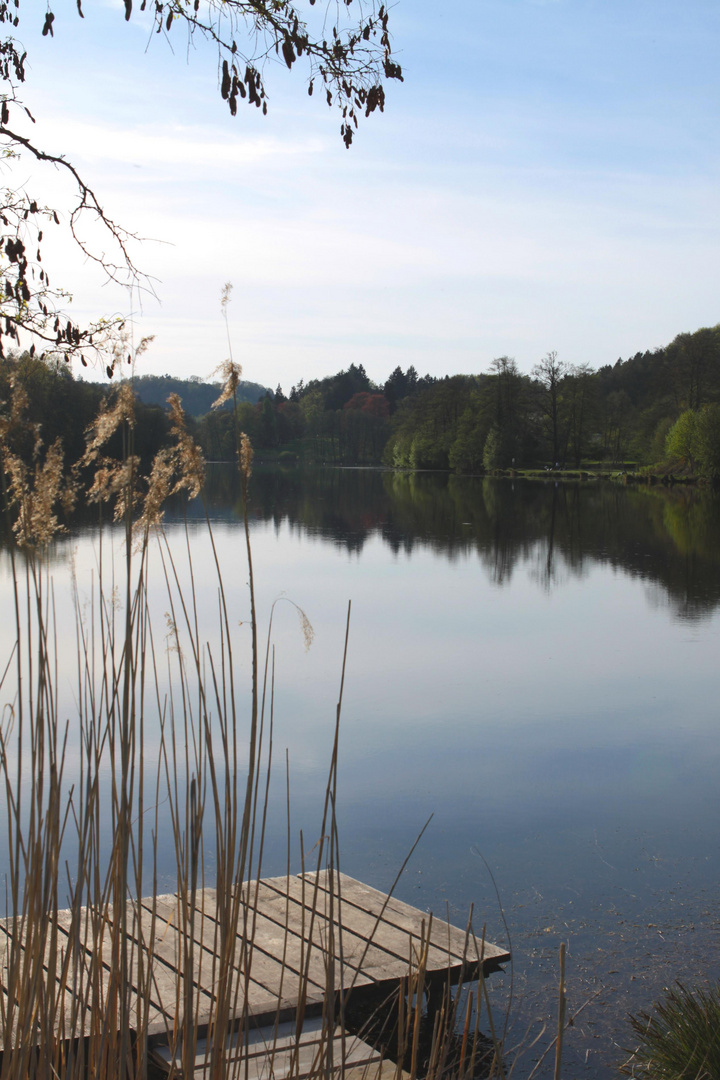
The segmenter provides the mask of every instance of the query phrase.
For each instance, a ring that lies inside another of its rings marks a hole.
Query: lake
[[[610,1076],[632,1042],[627,1013],[648,1007],[667,985],[717,979],[720,723],[720,500],[710,492],[598,483],[504,480],[343,469],[281,470],[258,467],[251,481],[251,531],[262,642],[273,602],[275,654],[274,761],[264,873],[284,873],[287,859],[285,749],[290,768],[292,870],[300,869],[300,829],[307,852],[317,840],[335,722],[348,602],[352,602],[340,741],[338,815],[342,870],[386,890],[429,817],[433,816],[396,889],[402,900],[445,913],[463,927],[472,904],[475,927],[496,943],[507,943],[498,894],[511,936],[514,967],[511,1043],[554,1016],[560,942],[567,942],[568,1011],[582,1010],[566,1037],[564,1076]],[[230,466],[209,468],[207,506],[238,642],[237,685],[247,687],[248,591],[238,483]],[[165,526],[172,550],[183,551],[189,536],[203,634],[211,638],[217,610],[217,586],[203,510],[198,502],[169,511]],[[81,603],[97,561],[98,529],[88,525],[55,542],[49,560],[60,619],[75,578]],[[510,971],[489,980],[499,1016],[508,1001]],[[75,638],[60,634],[60,670],[75,670]],[[2,610],[10,610],[8,555],[0,552]],[[294,603],[306,613],[316,633],[307,651]],[[0,656],[7,657],[15,636],[10,620],[3,620]],[[166,608],[161,581],[149,588],[160,621]],[[172,886],[172,870],[160,856],[161,885]]]

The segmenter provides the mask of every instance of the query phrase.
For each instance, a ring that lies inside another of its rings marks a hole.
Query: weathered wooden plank
[[[252,940],[251,972],[254,979],[270,989],[274,989],[281,979],[285,982],[289,979],[299,987],[307,972],[307,990],[324,992],[326,982],[324,965],[316,949],[311,952],[309,966],[307,962],[307,946],[295,927],[274,921],[261,908],[248,910],[248,927]],[[210,893],[207,904],[208,913],[217,918],[214,890]]]
[[[392,1060],[384,1058],[365,1064],[344,1069],[343,1080],[409,1080],[409,1074],[400,1069]]]
[[[342,927],[342,939],[345,959],[351,959],[355,968],[361,967],[361,976],[369,974],[377,981],[401,978],[407,974],[411,963],[417,964],[420,945],[420,936],[424,920],[426,929],[430,918],[419,912],[412,931],[401,929],[364,911],[350,902],[346,903],[343,890],[341,902],[335,894],[333,898],[333,922],[338,928]],[[428,968],[433,969],[446,969],[456,959],[436,946],[430,945],[428,949]],[[302,893],[302,882],[298,879],[293,879],[289,886],[292,898],[299,904]],[[329,913],[329,891],[319,888],[318,906],[321,911]],[[355,985],[361,985],[368,980],[361,977],[355,980]],[[304,890],[312,902],[312,888]],[[278,879],[274,879],[269,885],[274,888]]]
[[[299,1038],[294,1022],[249,1031],[229,1038],[226,1042],[223,1054],[228,1075],[236,1074],[252,1080],[280,1080],[291,1075],[299,1080],[313,1073],[318,1074],[329,1049],[327,1035],[323,1033],[322,1018],[305,1021]],[[355,1036],[344,1035],[339,1027],[333,1034],[332,1043],[333,1074],[350,1067],[362,1070],[372,1064],[380,1065],[381,1057],[379,1052]],[[200,1079],[210,1067],[211,1046],[207,1040],[198,1040],[192,1077]],[[168,1071],[174,1059],[176,1069],[181,1067],[181,1058],[173,1054],[168,1046],[154,1048],[153,1055],[156,1061]]]
[[[248,930],[252,937],[252,949],[247,953],[253,981],[259,981],[277,996],[282,985],[282,998],[277,998],[281,1007],[289,1003],[296,1005],[301,998],[308,1003],[321,1002],[325,994],[327,979],[325,959],[321,950],[316,947],[309,948],[307,939],[303,940],[299,932],[299,926],[285,920],[277,921],[267,917],[266,913],[259,911],[249,913]],[[252,1002],[250,1012],[256,1015],[260,1013],[260,1008]]]
[[[0,999],[0,1014],[5,1032],[10,1027],[11,1036],[15,1038],[20,1022],[26,1024],[30,1018],[26,1016],[20,1017],[17,1007],[17,998],[15,994],[11,999],[9,992],[10,967],[18,963],[20,967],[20,972],[15,971],[12,976],[22,978],[22,957],[13,955],[15,948],[21,955],[23,947],[9,934],[5,924],[7,920],[3,920],[0,926],[0,953],[2,957],[0,968],[0,989],[2,993]],[[39,1033],[39,1028],[36,1018],[32,1018],[30,1030],[34,1033]]]
[[[77,919],[73,921],[73,914],[70,910],[57,912],[57,923],[69,942],[71,934],[78,961],[77,968],[79,978],[83,981],[84,991],[95,1003],[90,1011],[104,1013],[106,1009],[117,1008],[114,1000],[120,993],[124,994],[131,1016],[145,1015],[149,1024],[171,1024],[174,1013],[164,1008],[162,997],[170,992],[170,984],[160,979],[160,987],[150,978],[148,1001],[143,1000],[144,990],[137,985],[137,966],[138,944],[131,936],[123,939],[120,927],[114,928],[112,909],[108,907],[102,913],[85,908],[79,910]],[[117,962],[118,950],[128,948],[129,985],[121,988],[118,984]],[[97,1029],[97,1017],[92,1026]],[[127,924],[132,927],[132,917]]]
[[[430,914],[374,889],[345,874],[332,876],[324,869],[318,873],[312,872],[306,876],[313,881],[317,879],[319,888],[326,893],[340,891],[343,900],[351,907],[376,918],[381,917],[382,921],[416,937],[419,936],[423,921],[427,930]],[[446,920],[434,916],[430,939],[433,946],[439,950],[443,960],[447,961],[448,954],[456,960],[461,960],[465,946],[465,932],[448,924]]]
[[[336,986],[340,986],[341,972],[343,987],[366,984],[407,975],[410,956],[408,935],[396,939],[395,945],[405,950],[404,955],[391,951],[355,932],[355,927],[345,923],[341,934],[337,909],[332,922],[332,928],[337,976]],[[262,881],[260,892],[262,910],[277,922],[286,918],[286,895],[277,892],[277,883],[288,889],[290,902],[287,917],[298,933],[303,932],[309,940],[311,922],[313,945],[323,951],[327,951],[331,924],[325,911],[321,893],[313,919],[310,906],[303,909],[302,881],[292,877],[288,883],[285,878]],[[312,890],[305,889],[304,898],[307,905],[312,903]]]
[[[317,961],[317,981],[326,984],[326,963],[330,938],[327,932],[327,922],[321,912],[314,915],[309,909],[305,909],[290,896],[279,894],[262,881],[258,891],[258,911],[277,928],[288,927],[304,945],[304,963],[308,964],[308,948],[310,962]]]
[[[259,946],[264,937],[264,926],[256,926],[256,941],[251,950],[243,951],[241,934],[237,935],[231,968],[220,971],[216,954],[218,947],[218,927],[214,918],[217,914],[214,890],[204,890],[192,923],[192,931],[197,954],[196,960],[197,978],[203,980],[202,987],[211,997],[219,980],[233,980],[232,994],[236,989],[235,1012],[242,1015],[246,992],[248,1013],[261,1015],[296,1006],[300,995],[300,978],[288,967],[283,971],[281,945],[280,960],[273,958],[272,952],[264,953]],[[177,907],[177,897],[157,899],[156,908],[159,914],[168,921]],[[316,985],[309,985],[303,995],[314,1001],[322,1000],[323,989]],[[238,968],[243,957],[250,959],[249,978]],[[206,1022],[210,1012],[202,1012],[198,1018],[198,1024]],[[200,971],[200,957],[206,961]],[[272,935],[276,936],[276,928],[272,927]]]
[[[184,954],[186,944],[174,921],[161,910],[162,900],[157,896],[148,906],[144,900],[133,906],[133,918],[128,924],[128,929],[138,947],[144,954],[150,967],[153,995],[160,1003],[164,1014],[179,1022],[183,1016],[188,998],[197,1023],[206,1022],[212,1010],[213,1000],[211,964],[201,948],[195,946],[186,962]],[[191,988],[189,994],[186,982],[189,973]],[[206,962],[203,971],[203,958]]]
[[[187,962],[192,982],[193,1019],[198,1026],[206,1024],[212,1016],[217,998],[217,988],[222,980],[232,980],[236,972],[222,970],[215,949],[214,933],[206,948],[203,930],[207,922],[204,911],[204,895],[198,893],[198,905],[193,918],[182,916],[180,903],[177,896],[172,895],[142,900],[150,917],[154,908],[156,919],[161,919],[165,926],[164,933],[171,938],[167,951],[167,960],[174,953],[176,965],[175,978],[178,984],[182,984],[184,971]],[[177,996],[175,1004],[177,1023],[181,1023],[185,1004],[183,996]],[[187,961],[184,955],[185,948],[188,952]],[[242,1010],[242,1000],[237,1007]]]
[[[343,901],[363,912],[378,916],[382,910],[387,898],[385,894],[342,873],[340,884]],[[434,916],[430,940],[440,951],[447,966],[448,953],[457,964],[462,962],[466,938],[465,931],[450,924],[444,919]],[[387,902],[382,920],[405,932],[419,935],[421,919],[428,920],[429,916],[418,909],[391,896]],[[484,947],[479,938],[477,951],[471,935],[468,940],[467,957],[469,963],[479,960],[481,950],[485,961],[501,963],[510,959],[508,951],[485,940]],[[327,894],[330,888],[330,881],[327,871],[321,871],[318,880],[319,887]],[[314,881],[316,873],[305,874],[310,881]],[[347,919],[356,918],[348,914]]]
[[[3,927],[8,949],[19,949],[15,977],[20,980],[34,978],[39,963],[45,975],[44,985],[45,1005],[43,1021],[46,1025],[44,1032],[51,1031],[60,1038],[70,1038],[90,1034],[93,1008],[87,994],[86,979],[91,954],[84,950],[77,951],[69,942],[63,926],[65,912],[54,912],[39,929],[34,923],[32,938],[26,932],[29,924],[22,920],[13,918],[4,920]],[[3,972],[3,983],[9,974],[6,968]],[[36,1026],[39,1033],[42,1028],[38,1019]]]
[[[289,1049],[273,1051],[269,1054],[255,1056],[246,1062],[241,1052],[232,1056],[229,1061],[230,1067],[235,1066],[235,1074],[239,1077],[247,1076],[249,1080],[267,1080],[271,1077],[278,1080],[291,1076],[300,1080],[311,1075],[322,1075],[322,1067],[329,1049],[327,1041],[315,1040],[301,1043]],[[335,1076],[349,1066],[363,1066],[379,1060],[379,1054],[355,1037],[346,1037],[344,1054],[341,1037],[337,1034],[332,1041],[332,1071]],[[195,1072],[195,1076],[203,1076],[204,1070]]]
[[[407,967],[411,955],[410,942],[418,949],[424,922],[427,935],[429,916],[417,911],[412,927],[400,929],[383,917],[379,918],[380,912],[368,912],[345,898],[343,882],[353,883],[344,875],[340,875],[340,893],[333,892],[333,916],[337,925],[341,925],[346,933],[352,933],[369,942],[384,952],[389,953]],[[448,959],[448,950],[431,944],[429,948],[430,962],[446,967]],[[329,912],[331,894],[324,881],[318,881],[319,904],[322,910]],[[297,879],[291,886],[292,895],[297,899],[300,894]],[[306,884],[305,893],[309,892]]]

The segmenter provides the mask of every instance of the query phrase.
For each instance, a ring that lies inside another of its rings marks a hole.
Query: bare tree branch
[[[341,137],[349,149],[361,117],[385,108],[384,80],[403,80],[400,66],[392,59],[387,7],[372,0],[334,0],[312,13],[317,29],[311,32],[299,6],[287,0],[152,0],[153,32],[169,36],[173,26],[184,25],[190,42],[196,33],[216,45],[218,57],[219,92],[234,117],[239,98],[267,113],[265,66],[272,60],[290,69],[301,58],[305,61],[310,95],[317,81],[323,87],[327,104],[341,109]],[[0,189],[0,357],[4,338],[19,346],[22,331],[68,361],[76,354],[86,363],[82,350],[101,351],[117,331],[121,319],[101,320],[81,330],[63,312],[69,297],[62,289],[52,288],[41,258],[42,223],[61,224],[56,208],[42,207],[23,190]],[[133,289],[153,291],[152,281],[137,268],[131,246],[142,238],[120,225],[105,210],[91,185],[62,152],[56,153],[42,147],[11,124],[11,112],[20,111],[34,123],[34,119],[20,98],[19,89],[26,79],[26,54],[13,35],[27,0],[0,0],[0,24],[8,29],[0,43],[0,152],[6,160],[23,154],[67,172],[76,185],[77,199],[69,214],[69,233],[85,257],[101,268],[110,280]],[[98,249],[81,233],[81,222],[89,214],[114,244],[115,256]],[[43,15],[42,35],[54,37],[57,19],[48,5]],[[126,21],[132,17],[133,0],[124,0]],[[149,0],[142,0],[139,11],[145,11]],[[77,2],[78,15],[84,18],[81,2]],[[315,9],[315,0],[307,0],[306,7]],[[114,369],[116,350],[108,370]]]

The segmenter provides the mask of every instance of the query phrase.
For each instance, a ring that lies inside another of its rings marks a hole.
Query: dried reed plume
[[[135,424],[135,396],[131,383],[127,382],[120,384],[116,391],[113,402],[109,405],[103,402],[97,417],[88,427],[86,435],[86,450],[80,465],[87,466],[93,465],[100,458],[100,450],[123,424],[132,429]]]
[[[73,485],[65,483],[63,475],[63,457],[61,443],[57,438],[48,450],[43,463],[37,462],[32,473],[17,455],[7,452],[3,455],[5,469],[9,477],[8,494],[9,507],[17,510],[13,528],[18,544],[22,547],[33,548],[45,545],[59,532],[64,530],[53,509],[59,502],[66,509],[72,508],[74,501]]]
[[[13,375],[11,379],[11,395],[8,410],[0,414],[0,462],[1,486],[7,511],[15,515],[12,526],[18,546],[30,549],[45,546],[58,533],[64,530],[55,513],[56,506],[61,506],[67,514],[74,506],[76,493],[74,479],[63,475],[63,455],[61,441],[57,438],[43,455],[43,442],[38,425],[32,424],[26,418],[28,399],[25,389]],[[32,447],[30,466],[13,449],[13,441],[21,442],[30,438]]]
[[[205,462],[201,450],[188,433],[185,416],[179,396],[172,393],[168,399],[172,423],[171,433],[176,439],[175,458],[177,478],[173,491],[187,490],[189,498],[195,498],[201,493],[205,478]]]
[[[171,394],[168,399],[172,424],[171,434],[177,442],[174,446],[163,448],[155,455],[147,482],[147,491],[143,500],[141,514],[136,524],[136,532],[141,533],[148,528],[160,525],[164,512],[163,507],[169,497],[183,490],[187,491],[189,498],[195,498],[201,493],[205,476],[205,462],[201,451],[187,431],[185,416],[178,394]]]
[[[211,378],[216,375],[220,375],[223,386],[220,395],[212,404],[213,409],[219,408],[228,401],[235,398],[242,372],[242,367],[231,359],[228,359],[216,368],[212,373]]]
[[[241,474],[245,482],[249,481],[252,474],[252,464],[254,453],[250,439],[244,431],[240,435],[239,463]]]
[[[234,361],[227,311],[233,286],[231,282],[226,282],[221,291],[221,299],[220,303],[222,316],[225,323],[228,345],[229,358],[216,368],[211,377],[219,373],[223,384],[220,396],[212,403],[212,408],[218,408],[231,399],[236,403],[237,388],[242,374],[242,366]]]

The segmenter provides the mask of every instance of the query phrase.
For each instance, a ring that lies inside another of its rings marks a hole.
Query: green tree
[[[493,360],[489,368],[494,401],[495,461],[493,468],[509,466],[525,458],[528,432],[528,423],[525,407],[525,382],[513,358],[503,356]]]
[[[490,471],[501,466],[502,455],[500,434],[497,427],[493,426],[488,433],[483,450],[483,465],[486,471]]]
[[[488,422],[486,411],[482,406],[482,399],[480,393],[472,395],[470,402],[460,416],[457,425],[455,438],[449,450],[449,467],[458,472],[469,473],[483,471],[483,453],[488,433]]]
[[[690,409],[696,411],[715,396],[720,388],[720,325],[710,328],[702,328],[692,333],[681,333],[664,349],[664,366],[667,382],[672,388],[675,407],[679,409]]]
[[[523,382],[515,359],[507,356],[503,356],[492,360],[489,370],[494,382],[495,421],[500,428],[515,429],[519,412],[523,386]]]
[[[391,467],[401,469],[410,467],[410,450],[412,443],[412,434],[407,431],[397,431],[392,433],[387,442],[383,454],[383,462]]]
[[[390,412],[394,413],[403,399],[417,390],[419,381],[416,369],[411,364],[405,373],[400,366],[396,367],[384,384],[384,394],[389,404]]]
[[[689,409],[684,411],[669,431],[666,441],[666,452],[669,457],[687,463],[692,471],[694,471],[698,448],[697,418],[694,410]]]
[[[561,385],[567,373],[568,368],[565,362],[557,360],[557,351],[550,351],[540,362],[533,367],[532,373],[542,389],[539,401],[548,428],[552,459],[554,463],[560,461],[561,439]]]
[[[700,465],[703,474],[715,478],[720,477],[720,404],[712,403],[703,407],[698,414],[696,420],[696,450]]]
[[[311,437],[316,437],[320,435],[323,410],[322,394],[319,387],[314,387],[304,393],[299,403],[301,411],[303,415],[307,433]]]
[[[664,459],[668,434],[673,425],[673,421],[668,417],[663,417],[657,424],[653,433],[648,452],[648,463],[652,464],[660,462]]]
[[[205,414],[200,420],[198,426],[198,441],[207,460],[212,461],[229,461],[233,459],[235,440],[235,425],[232,413],[225,411],[213,411]]]
[[[393,429],[384,457],[387,462],[398,467],[444,469],[449,467],[450,450],[457,437],[458,423],[468,404],[468,397],[477,386],[477,380],[467,376],[455,376],[440,380],[403,400],[393,418]]]
[[[43,360],[26,352],[18,356],[14,354],[0,360],[0,409],[11,399],[11,381],[17,381],[25,390],[28,400],[26,415],[29,425],[21,445],[16,448],[29,465],[34,445],[34,435],[29,426],[39,431],[45,448],[50,446],[57,438],[61,440],[66,461],[77,461],[85,451],[85,429],[95,417],[107,391],[96,383],[87,383],[73,377],[71,370],[64,364]]]
[[[566,450],[562,457],[570,456],[574,462],[575,466],[579,468],[587,447],[589,428],[589,419],[594,401],[592,371],[587,364],[569,367],[565,383],[565,388],[567,403],[567,427]]]
[[[265,449],[275,448],[278,444],[278,434],[276,418],[272,400],[269,394],[267,394],[260,405],[260,412],[257,438],[258,446]]]
[[[347,370],[342,370],[330,378],[323,380],[321,384],[324,391],[324,406],[326,410],[332,411],[341,410],[357,393],[367,393],[374,388],[365,370],[363,365],[350,364]]]
[[[600,419],[602,447],[606,459],[618,464],[624,461],[627,449],[633,432],[634,412],[630,398],[624,390],[619,390],[609,393],[602,404]]]
[[[304,433],[304,418],[299,403],[291,401],[282,401],[276,408],[276,418],[279,442],[282,444],[294,441],[301,438]]]
[[[429,430],[421,430],[414,435],[409,450],[409,467],[413,469],[446,469],[448,465],[448,453],[442,444],[435,439]]]

